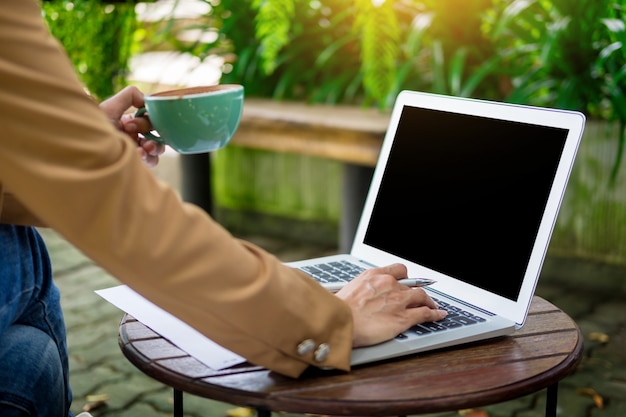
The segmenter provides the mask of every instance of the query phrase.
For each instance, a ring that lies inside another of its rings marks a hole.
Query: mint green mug
[[[241,118],[243,108],[244,86],[233,84],[193,87],[165,91],[144,96],[145,106],[137,110],[135,117],[147,116],[155,130],[144,134],[146,138],[169,146],[181,154],[193,154],[210,152],[223,147],[229,142],[237,129]]]

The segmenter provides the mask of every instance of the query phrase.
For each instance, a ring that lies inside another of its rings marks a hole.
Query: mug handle
[[[147,139],[152,140],[159,143],[160,144],[166,145],[166,143],[158,136],[152,133],[152,131],[151,131],[144,133],[140,133]],[[146,115],[147,111],[146,107],[141,107],[135,112],[134,117],[139,118],[139,117],[143,117],[147,118],[148,116]]]

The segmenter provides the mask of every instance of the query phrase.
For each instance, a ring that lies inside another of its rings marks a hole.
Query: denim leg
[[[65,389],[64,377],[58,348],[51,338],[47,334],[35,327],[18,324],[9,327],[0,337],[0,360],[5,364],[17,364],[18,370],[13,369],[11,374],[0,372],[0,386],[3,387],[0,396],[0,414],[4,417],[14,412],[16,416],[67,416],[66,402],[64,393]]]
[[[65,417],[70,415],[71,393],[69,386],[69,376],[65,326],[60,304],[60,294],[53,282],[49,257],[43,240],[34,228],[0,224],[0,416],[10,415],[7,407],[15,407],[17,416],[44,416]]]

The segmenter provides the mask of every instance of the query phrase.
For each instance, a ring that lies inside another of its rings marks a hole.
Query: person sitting
[[[247,241],[237,239],[200,208],[182,201],[174,190],[154,177],[147,165],[158,163],[160,148],[140,135],[150,129],[149,122],[126,115],[127,110],[143,106],[143,93],[130,86],[99,105],[86,94],[66,54],[47,29],[37,0],[5,0],[0,11],[0,121],[3,130],[0,140],[0,416],[72,416],[66,338],[59,298],[46,248],[35,227],[50,227],[123,283],[221,345],[255,364],[296,379],[310,366],[350,371],[351,348],[374,344],[391,339],[414,324],[441,319],[445,315],[422,289],[411,289],[396,282],[408,274],[405,265],[395,264],[368,270],[334,295],[306,275],[281,263],[275,256]],[[310,339],[330,347],[324,358],[297,349],[300,342]]]

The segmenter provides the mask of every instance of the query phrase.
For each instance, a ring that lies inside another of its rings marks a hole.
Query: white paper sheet
[[[133,317],[165,338],[190,355],[214,370],[221,370],[245,362],[244,358],[222,347],[211,340],[185,323],[149,301],[125,285],[94,291],[100,296],[115,306]]]

